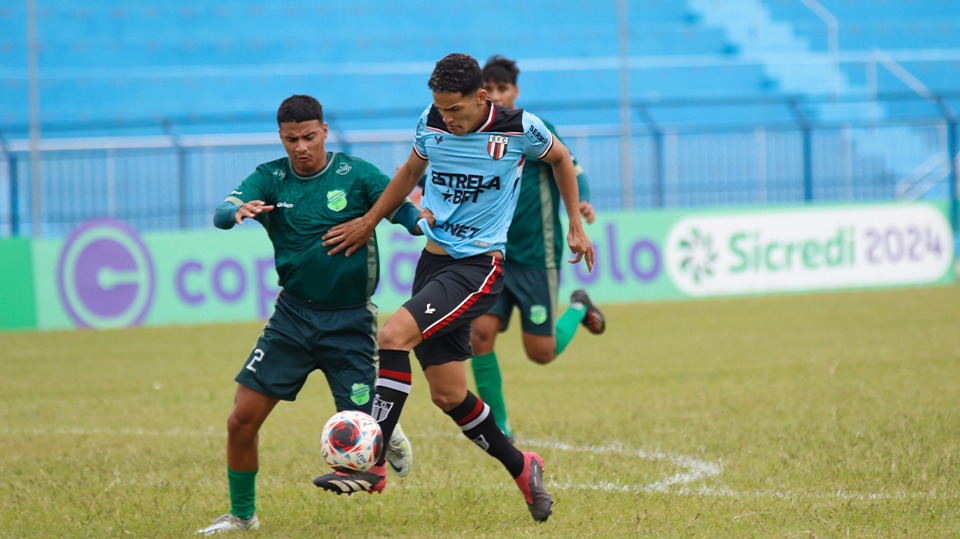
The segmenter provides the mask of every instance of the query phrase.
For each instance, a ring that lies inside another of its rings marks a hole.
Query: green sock
[[[228,476],[231,504],[231,508],[230,513],[239,518],[245,520],[249,519],[255,512],[255,480],[258,470],[248,471],[235,471],[228,468]]]
[[[495,351],[484,355],[472,357],[471,365],[480,399],[489,406],[497,425],[506,436],[510,437],[511,433],[502,389],[502,379]]]
[[[573,338],[583,319],[587,311],[586,307],[581,306],[579,307],[570,306],[558,319],[556,325],[556,352],[558,356],[562,353]]]

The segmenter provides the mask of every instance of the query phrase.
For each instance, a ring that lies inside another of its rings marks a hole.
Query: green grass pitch
[[[518,447],[541,452],[546,462],[545,480],[555,499],[554,514],[544,525],[534,523],[507,472],[461,436],[453,423],[430,403],[425,380],[418,371],[401,423],[415,446],[415,470],[406,480],[391,475],[383,495],[336,496],[313,487],[310,479],[325,471],[317,444],[321,426],[335,410],[321,374],[311,378],[297,402],[280,404],[261,432],[261,469],[258,479],[259,537],[955,537],[960,535],[960,405],[960,286],[605,306],[609,330],[600,337],[581,331],[558,361],[543,368],[523,359],[515,322],[497,345]],[[0,537],[185,537],[228,509],[224,430],[234,388],[233,379],[260,331],[258,324],[101,331],[0,334],[4,355],[0,392]]]

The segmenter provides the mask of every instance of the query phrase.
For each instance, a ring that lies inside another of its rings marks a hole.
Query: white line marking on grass
[[[668,462],[687,470],[667,478],[644,485],[624,485],[608,482],[574,485],[566,485],[570,487],[609,491],[628,491],[667,492],[674,486],[685,485],[716,476],[722,473],[722,465],[718,462],[710,462],[688,456],[668,453],[658,450],[653,452],[640,449],[629,449],[620,444],[614,444],[603,446],[579,446],[558,442],[549,442],[530,440],[524,440],[525,444],[557,450],[585,453],[607,454],[611,453],[640,458],[646,460]],[[720,489],[725,492],[730,489]]]
[[[960,499],[958,494],[930,492],[864,493],[839,490],[825,493],[784,491],[780,490],[770,491],[739,492],[727,487],[689,486],[693,483],[718,476],[724,471],[719,461],[708,461],[681,454],[627,448],[620,444],[612,444],[604,446],[580,446],[559,442],[522,439],[523,445],[580,453],[615,454],[647,460],[668,462],[686,470],[671,476],[651,483],[636,485],[628,485],[607,481],[592,483],[576,483],[568,481],[551,481],[552,485],[563,490],[592,490],[610,492],[640,492],[721,497],[746,497],[792,499],[830,499],[850,501],[865,500]],[[0,427],[0,435],[105,435],[109,436],[126,435],[157,437],[163,436],[210,437],[226,437],[226,432],[219,429],[176,429],[158,430],[138,428],[125,428],[117,429],[97,427],[92,428],[76,427],[18,428]],[[424,438],[454,438],[466,441],[460,434],[424,430],[417,435]],[[120,478],[116,477],[106,490],[110,490]]]

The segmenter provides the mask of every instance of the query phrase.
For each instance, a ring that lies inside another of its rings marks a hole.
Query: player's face
[[[327,157],[325,147],[325,142],[328,132],[327,124],[318,120],[312,120],[303,122],[285,122],[280,124],[279,133],[283,145],[290,160],[292,167],[297,174],[304,176],[312,175],[322,169],[326,164]]]
[[[461,136],[478,128],[487,118],[489,111],[487,104],[487,92],[481,88],[477,92],[465,95],[455,92],[433,92],[433,98],[434,104],[441,114],[444,123],[449,131],[456,136]]]
[[[485,82],[484,87],[487,92],[490,99],[495,105],[506,107],[514,108],[519,92],[519,86],[504,82]]]

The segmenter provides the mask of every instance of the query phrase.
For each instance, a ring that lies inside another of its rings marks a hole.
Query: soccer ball
[[[381,428],[376,420],[364,412],[353,410],[347,410],[336,413],[328,420],[322,430],[320,443],[322,455],[327,463],[336,471],[350,473],[366,471],[374,465],[380,457],[384,446]]]

